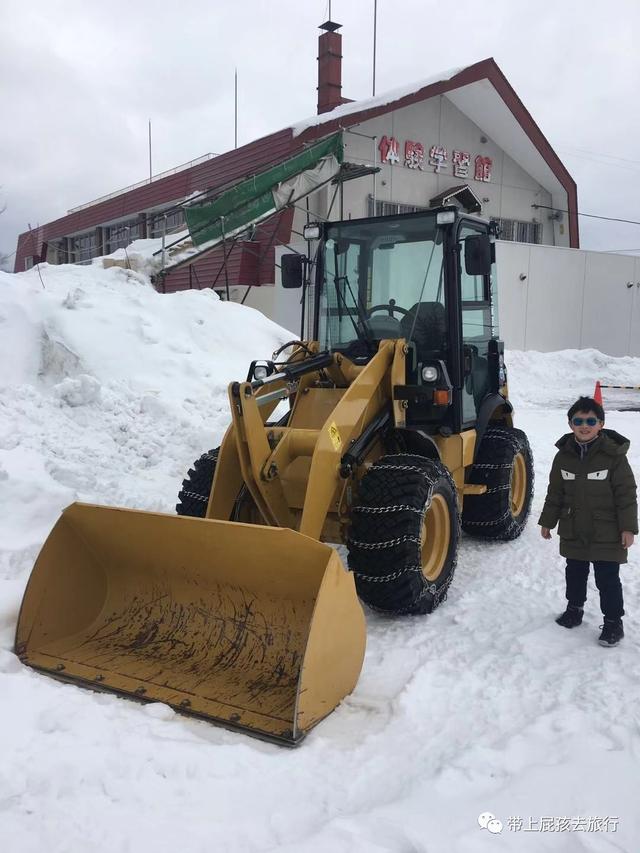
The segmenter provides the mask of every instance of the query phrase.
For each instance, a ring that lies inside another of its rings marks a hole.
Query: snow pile
[[[510,396],[517,407],[558,407],[567,409],[579,396],[593,396],[597,379],[604,385],[640,386],[640,359],[631,357],[613,357],[591,349],[547,353],[510,351],[506,355]],[[627,408],[635,403],[640,408],[640,392],[625,392],[605,388],[602,393],[605,409]]]
[[[177,264],[199,253],[201,249],[193,244],[189,230],[166,234],[164,261],[162,255],[163,238],[148,238],[134,240],[125,247],[116,250],[110,254],[94,259],[93,264],[107,268],[116,265],[126,269],[135,271],[149,277],[158,274],[163,268]]]
[[[191,463],[203,452],[218,445],[228,422],[227,384],[245,378],[251,358],[268,358],[277,346],[294,337],[252,309],[221,301],[212,290],[159,295],[144,276],[119,268],[41,265],[42,284],[36,270],[18,275],[0,274],[0,473],[0,495],[12,511],[0,515],[0,542],[18,540],[36,547],[65,505],[77,499],[173,512],[178,486]],[[0,555],[0,571],[16,557]],[[15,512],[23,522],[16,525]]]
[[[637,684],[640,680],[639,545],[623,572],[627,609],[625,642],[616,650],[602,650],[595,642],[600,616],[592,584],[583,627],[569,633],[552,623],[563,604],[563,570],[555,544],[541,541],[536,524],[556,439],[566,428],[566,408],[577,394],[591,391],[597,378],[640,376],[640,359],[606,359],[598,353],[508,353],[510,388],[518,406],[517,424],[528,432],[535,453],[537,484],[531,523],[517,542],[480,544],[464,537],[449,600],[430,617],[392,620],[368,612],[368,650],[357,690],[295,750],[283,749],[176,714],[164,705],[144,705],[57,682],[22,666],[11,651],[18,606],[37,551],[63,507],[76,499],[172,512],[181,478],[197,455],[218,443],[229,419],[226,384],[245,375],[250,359],[267,356],[290,335],[250,309],[219,301],[211,291],[157,295],[144,277],[124,269],[41,266],[44,289],[36,272],[0,277],[0,760],[0,849],[20,853],[132,853],[146,846],[155,853],[280,850],[295,853],[398,853],[514,851],[635,851],[640,837],[636,784],[640,737]],[[640,415],[609,411],[609,425],[632,439],[630,463],[640,474]],[[478,815],[491,811],[504,825],[498,837],[478,825]],[[544,817],[570,820],[569,829],[539,830]],[[591,828],[587,818],[610,819]]]

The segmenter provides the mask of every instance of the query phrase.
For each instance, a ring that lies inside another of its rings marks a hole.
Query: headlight
[[[262,380],[266,379],[269,374],[269,368],[265,365],[256,365],[254,369],[253,374],[255,380]]]
[[[434,366],[425,366],[422,370],[422,377],[425,382],[435,382],[438,377],[438,368]]]
[[[454,223],[456,218],[456,212],[452,210],[450,211],[442,211],[438,213],[436,219],[437,225],[442,225]]]

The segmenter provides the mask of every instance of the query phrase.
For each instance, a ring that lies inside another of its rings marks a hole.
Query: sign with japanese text
[[[450,168],[454,177],[465,179],[470,178],[472,156],[470,152],[454,149],[450,153],[445,146],[435,144],[430,146],[427,154],[423,143],[415,140],[406,140],[404,144],[404,152],[403,165],[409,169],[423,171],[427,169],[437,173],[446,173]],[[397,138],[384,135],[378,145],[381,163],[393,165],[400,163],[400,144]],[[491,157],[480,155],[476,155],[473,161],[473,179],[482,182],[491,182],[493,161]]]

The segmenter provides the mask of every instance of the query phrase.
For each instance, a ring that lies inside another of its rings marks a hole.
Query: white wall
[[[396,110],[362,123],[355,128],[359,134],[376,137],[378,144],[383,136],[394,136],[400,143],[400,162],[396,164],[383,164],[376,178],[376,197],[381,200],[425,206],[439,193],[454,186],[467,183],[482,202],[481,216],[541,222],[543,230],[542,240],[545,244],[568,245],[569,235],[567,223],[552,223],[545,210],[533,209],[532,204],[547,206],[557,204],[566,211],[568,203],[566,195],[556,199],[527,173],[495,143],[485,129],[481,129],[443,95]],[[368,215],[367,198],[372,193],[372,179],[366,178],[346,183],[344,193],[344,218],[359,218]],[[374,143],[371,138],[344,132],[345,160],[358,163],[374,163]],[[405,140],[421,141],[427,153],[423,171],[410,169],[403,165]],[[468,178],[457,178],[453,175],[451,159],[453,149],[465,150],[471,154],[471,164]],[[491,182],[474,181],[473,159],[479,154],[491,157],[493,162]],[[427,162],[430,145],[442,145],[448,150],[449,159],[445,169],[437,174]],[[332,220],[341,218],[337,205],[331,215]],[[375,162],[379,166],[379,151],[375,149]]]
[[[570,348],[594,348],[613,356],[640,355],[640,258],[629,256],[553,247],[497,241],[498,310],[501,336],[509,348],[524,350],[552,351]]]

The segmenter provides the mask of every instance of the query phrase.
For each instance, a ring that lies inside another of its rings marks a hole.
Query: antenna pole
[[[377,0],[374,0],[374,15],[373,38],[373,78],[372,95],[375,96],[376,88],[376,48],[377,26]]]
[[[235,104],[234,137],[234,146],[237,150],[238,144],[238,86],[237,67],[235,70],[234,100]]]
[[[151,125],[151,121],[149,118],[148,127],[148,133],[149,155],[149,182],[152,183],[152,144]]]

